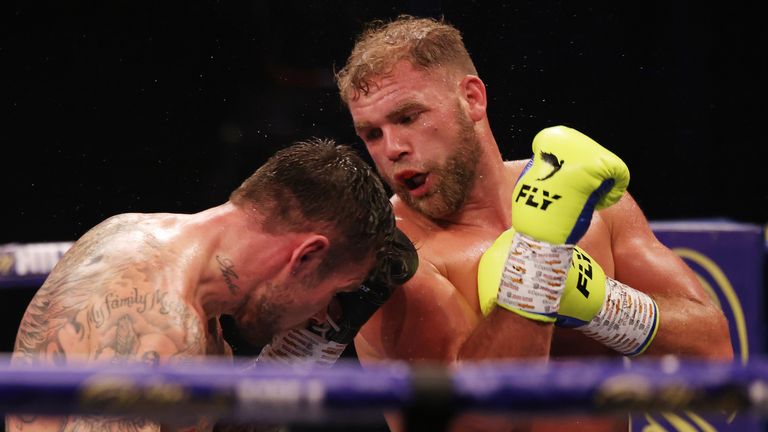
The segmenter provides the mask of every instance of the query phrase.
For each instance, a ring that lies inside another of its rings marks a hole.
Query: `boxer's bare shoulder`
[[[504,164],[507,170],[509,178],[516,182],[525,167],[528,162],[525,158],[521,160],[505,161]]]
[[[66,363],[71,360],[144,361],[157,364],[163,358],[204,353],[204,333],[198,313],[182,296],[180,285],[186,280],[182,266],[172,264],[177,259],[169,233],[174,225],[170,216],[126,214],[110,218],[89,231],[67,252],[32,300],[21,322],[15,349],[15,361]]]
[[[450,241],[453,237],[446,228],[435,223],[408,207],[395,196],[392,200],[398,226],[412,241],[419,255],[419,267],[415,275],[404,286],[394,290],[392,296],[366,324],[354,341],[358,354],[363,361],[371,361],[395,358],[409,360],[449,360],[454,357],[461,341],[466,337],[477,322],[477,317],[461,291],[455,285],[453,269],[460,249],[446,245],[446,240]]]

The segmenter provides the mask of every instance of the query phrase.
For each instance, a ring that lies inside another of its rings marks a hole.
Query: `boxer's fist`
[[[477,279],[478,295],[480,308],[483,314],[487,316],[495,306],[504,268],[509,252],[514,233],[514,229],[509,229],[500,235],[488,249],[483,254],[479,262]]]
[[[573,256],[558,310],[556,324],[562,327],[578,327],[588,323],[596,316],[602,307],[605,296],[605,273],[598,263],[582,249],[577,246],[573,250]],[[496,299],[510,247],[515,233],[514,228],[503,232],[484,253],[477,268],[477,293],[483,315],[488,315],[496,304]]]
[[[572,257],[559,307],[556,324],[565,327],[578,327],[586,324],[601,311],[605,294],[606,277],[601,267],[588,254],[578,247],[574,247]],[[514,236],[514,229],[510,229],[501,234],[492,245],[481,257],[478,268],[478,297],[481,310],[484,315],[488,315],[496,303],[499,288],[502,282],[503,272]]]
[[[583,250],[578,247],[573,247],[570,267],[554,321],[557,326],[575,328],[598,342],[623,354],[633,356],[643,353],[653,341],[660,325],[660,316],[658,307],[651,297],[643,293],[606,276],[599,264]],[[488,315],[496,304],[504,306],[498,299],[499,294],[505,289],[503,280],[510,250],[516,236],[513,228],[504,232],[482,256],[478,268],[478,296],[480,308],[484,315]],[[534,316],[528,313],[522,313],[525,317],[547,321],[540,316]]]
[[[377,310],[382,305],[389,299],[394,288],[407,282],[415,273],[418,267],[418,255],[410,239],[400,230],[396,228],[394,238],[380,259],[372,273],[357,291],[349,293],[340,293],[336,296],[342,311],[341,317],[333,320],[336,325],[331,328],[326,335],[329,340],[346,344],[350,343],[359,330]]]
[[[621,159],[585,135],[573,129],[562,126],[555,126],[543,130],[535,136],[532,146],[534,155],[516,184],[513,194],[512,213],[512,225],[517,231],[534,239],[554,244],[575,244],[583,235],[589,226],[593,211],[610,206],[621,198],[629,183],[629,170]]]

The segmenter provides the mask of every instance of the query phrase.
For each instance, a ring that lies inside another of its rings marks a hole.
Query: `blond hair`
[[[429,70],[441,67],[452,69],[464,74],[477,74],[476,69],[466,49],[460,33],[456,28],[442,20],[402,15],[392,22],[374,21],[368,27],[358,38],[352,51],[344,67],[336,73],[336,80],[342,100],[346,103],[350,100],[356,100],[361,94],[368,94],[374,77],[384,75],[390,72],[396,63],[402,60],[408,60],[413,67],[422,70]]]

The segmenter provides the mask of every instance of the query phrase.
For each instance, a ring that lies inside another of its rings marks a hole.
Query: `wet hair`
[[[259,216],[263,230],[275,234],[290,232],[317,232],[328,236],[331,241],[329,252],[321,273],[342,265],[357,263],[380,252],[393,237],[395,223],[391,205],[383,185],[377,174],[358,155],[350,146],[338,145],[332,140],[313,138],[305,141],[298,142],[277,152],[263,165],[230,195],[230,201],[240,207],[253,210]]]
[[[478,75],[476,69],[462,40],[461,34],[456,28],[442,20],[401,15],[393,21],[387,22],[377,20],[370,23],[356,41],[344,67],[336,73],[336,80],[342,100],[346,103],[359,97],[360,93],[368,94],[374,77],[384,75],[390,72],[395,64],[402,60],[408,60],[413,67],[426,71],[441,67],[450,68],[464,74]]]

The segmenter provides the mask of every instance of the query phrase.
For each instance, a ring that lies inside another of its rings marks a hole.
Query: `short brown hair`
[[[383,185],[376,173],[350,147],[336,144],[333,140],[315,138],[297,143],[277,152],[238,188],[232,192],[230,199],[234,204],[243,208],[253,208],[263,217],[262,228],[271,233],[313,231],[329,233],[332,240],[328,258],[322,269],[354,263],[381,252],[385,244],[393,238],[395,223],[391,205]]]
[[[477,74],[476,69],[466,49],[460,33],[456,28],[442,20],[402,15],[392,22],[375,21],[369,24],[367,29],[359,36],[345,66],[336,73],[336,79],[342,100],[346,103],[359,97],[360,93],[368,94],[372,77],[390,72],[393,66],[401,60],[408,60],[414,67],[424,70],[439,67],[451,67],[466,74]]]

